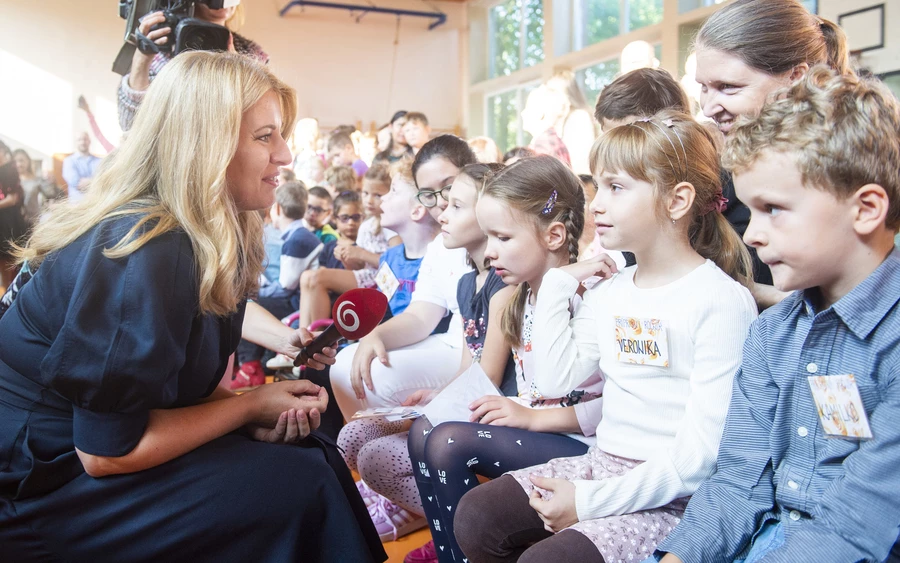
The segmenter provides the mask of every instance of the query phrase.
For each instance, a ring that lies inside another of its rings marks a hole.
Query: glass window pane
[[[491,77],[507,75],[520,68],[520,46],[519,39],[520,35],[521,15],[520,2],[516,0],[509,0],[493,7],[490,13],[490,40],[491,64],[490,73]]]
[[[663,11],[662,0],[628,0],[629,18],[629,28],[625,31],[632,31],[643,27],[660,23],[662,20]]]
[[[524,5],[525,19],[525,32],[526,40],[523,67],[529,67],[544,61],[543,43],[543,31],[544,21],[542,0],[526,0]]]
[[[516,89],[492,96],[487,97],[487,135],[496,142],[501,153],[517,145],[518,121],[519,112]]]
[[[620,65],[618,59],[612,59],[580,70],[576,72],[576,79],[584,94],[592,110],[596,102],[597,98],[604,87],[614,80],[618,73]]]
[[[584,44],[574,46],[578,49],[619,35],[620,21],[620,5],[619,0],[577,0],[582,2],[582,23],[584,27]]]

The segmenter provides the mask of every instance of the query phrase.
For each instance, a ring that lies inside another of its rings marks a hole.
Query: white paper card
[[[469,404],[485,395],[502,396],[478,363],[473,363],[469,368],[446,386],[430,403],[421,409],[422,414],[427,416],[433,426],[449,421],[468,422],[471,415]]]

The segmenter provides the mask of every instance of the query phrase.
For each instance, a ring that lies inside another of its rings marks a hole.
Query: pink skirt
[[[655,551],[656,547],[678,524],[689,499],[684,497],[662,507],[616,516],[611,516],[578,522],[568,528],[579,532],[593,542],[607,563],[626,563],[643,561]],[[553,459],[548,463],[510,472],[529,495],[534,488],[528,476],[533,475],[570,480],[598,480],[625,475],[643,462],[620,457],[609,454],[594,446],[583,456]]]

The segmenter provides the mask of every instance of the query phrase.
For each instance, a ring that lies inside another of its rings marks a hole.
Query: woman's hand
[[[597,256],[559,268],[581,282],[591,277],[596,276],[605,279],[610,277],[619,270],[615,262],[608,254],[603,253]]]
[[[244,395],[253,402],[252,412],[253,416],[251,423],[269,429],[275,429],[282,414],[293,411],[301,410],[308,416],[314,409],[321,413],[326,410],[328,402],[328,395],[326,389],[306,380],[278,382],[264,385]]]
[[[249,425],[248,429],[252,438],[258,441],[273,443],[296,443],[307,437],[311,431],[319,427],[321,420],[321,415],[318,409],[314,408],[309,411],[309,415],[301,409],[299,410],[292,409],[280,415],[274,429],[270,429],[256,425]]]
[[[530,479],[536,488],[531,491],[529,502],[530,506],[535,510],[543,522],[546,530],[550,532],[557,533],[578,522],[575,498],[575,484],[565,479],[546,478],[531,474]],[[552,498],[544,501],[538,488],[543,489],[553,494]]]
[[[390,366],[387,352],[384,343],[376,333],[371,333],[360,341],[353,359],[351,369],[351,384],[358,400],[364,400],[366,395],[365,388],[374,391],[371,374],[371,362],[377,358],[384,366]]]
[[[131,70],[129,77],[129,86],[138,91],[145,91],[149,86],[149,68],[155,54],[151,53],[145,54],[136,48],[133,58]],[[163,11],[156,11],[148,14],[141,19],[137,30],[157,45],[165,45],[168,41],[168,35],[172,31],[170,27],[164,27],[151,32],[151,28],[166,21]]]
[[[487,395],[473,402],[468,408],[473,411],[469,422],[478,422],[485,424],[525,429],[530,431],[535,411],[519,404],[506,397]]]
[[[306,328],[299,328],[288,337],[285,338],[275,351],[288,357],[294,359],[303,347],[307,346],[313,341],[314,337]],[[334,365],[337,352],[335,348],[327,347],[320,353],[314,354],[307,364],[311,368],[319,370],[324,369],[326,365]]]

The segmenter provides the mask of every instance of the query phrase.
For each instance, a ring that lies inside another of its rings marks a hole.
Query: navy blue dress
[[[98,456],[123,456],[132,450],[144,434],[151,410],[181,407],[196,403],[215,389],[240,338],[244,307],[226,317],[199,314],[198,282],[191,244],[185,233],[171,232],[158,237],[124,259],[107,259],[102,252],[124,237],[137,221],[137,216],[107,220],[44,261],[0,322],[0,559],[6,561],[383,561],[386,557],[349,473],[334,450],[312,437],[299,446],[264,444],[235,433],[224,436],[165,464],[135,473],[92,479],[84,471],[75,449]]]

